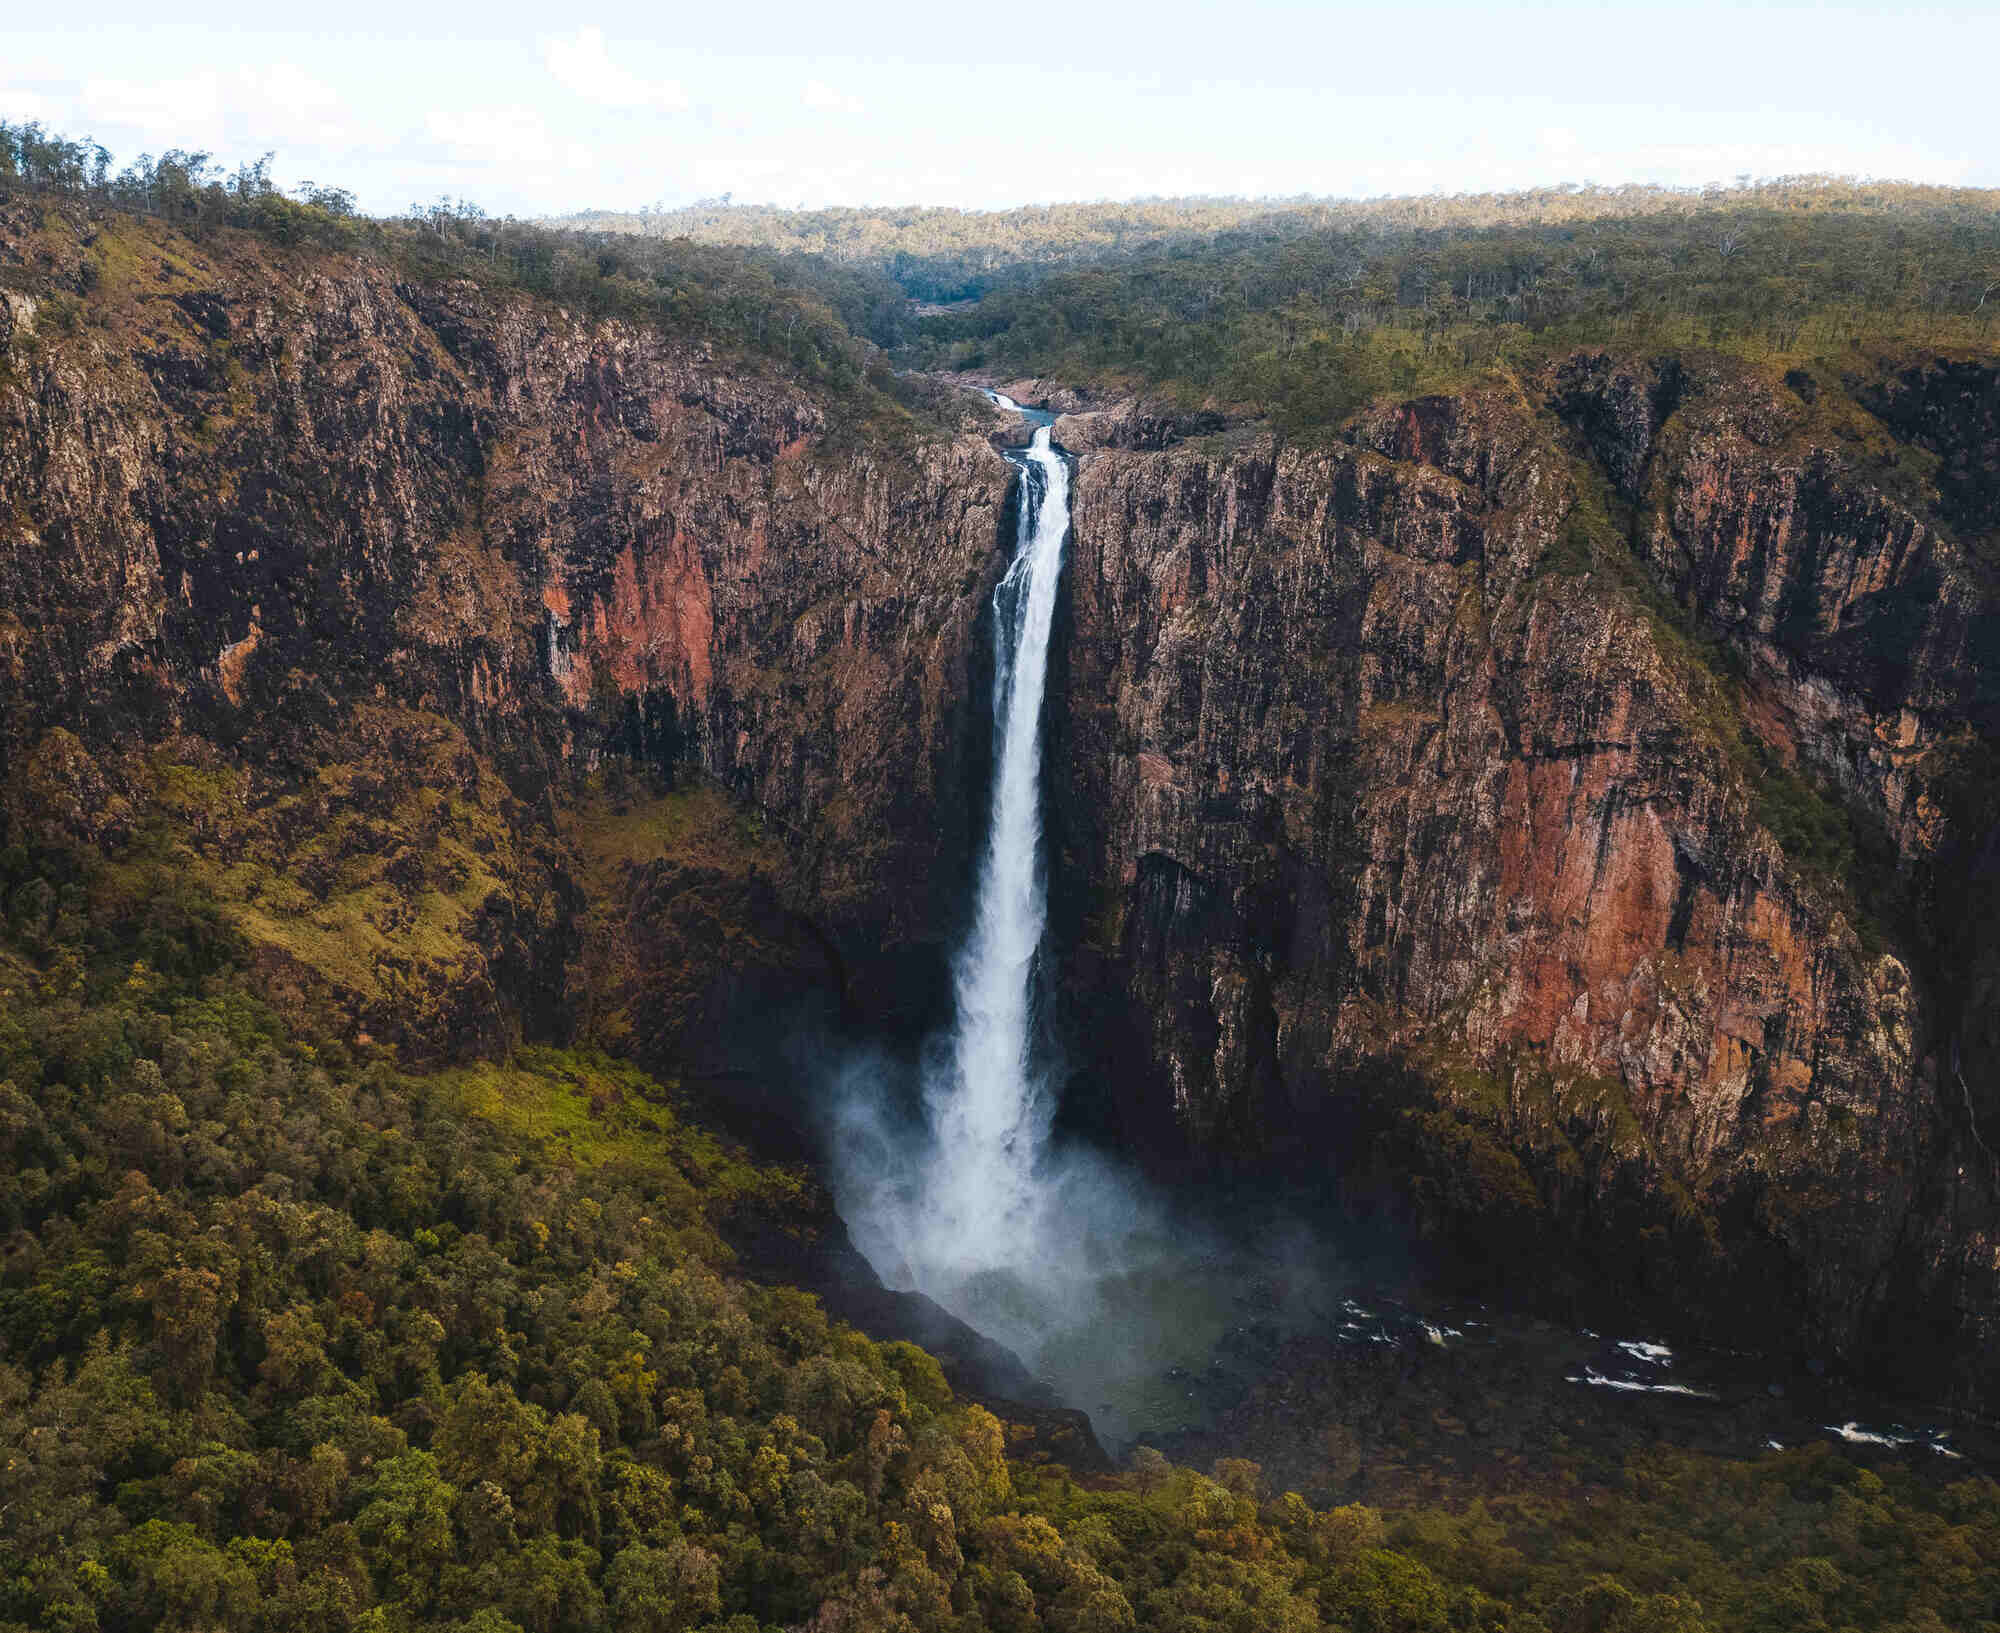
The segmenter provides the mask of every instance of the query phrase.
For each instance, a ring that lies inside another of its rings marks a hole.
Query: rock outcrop
[[[1473,1212],[1505,1202],[1512,1186],[1581,1235],[1603,1230],[1631,1193],[1653,1199],[1656,1227],[1711,1233],[1688,1266],[1655,1272],[1665,1302],[1743,1309],[1751,1280],[1777,1273],[1770,1323],[1808,1352],[1862,1356],[1899,1300],[1964,1336],[1989,1331],[2000,1277],[1993,1160],[1980,1131],[2000,1124],[1990,1018],[1992,932],[1965,926],[1966,903],[1991,902],[1992,786],[1995,578],[1935,521],[1870,478],[1861,429],[1735,366],[1577,359],[1538,384],[1539,401],[1496,391],[1375,412],[1333,450],[1091,452],[1078,475],[1057,825],[1087,985],[1079,1034],[1103,1041],[1073,1092],[1120,1100],[1125,1128],[1157,1130],[1165,1107],[1191,1146],[1351,1174],[1385,1076],[1418,1062],[1440,1108],[1425,1127]],[[1611,1234],[1634,1284],[1646,1279],[1639,1226]],[[1792,835],[1831,832],[1826,858]]]

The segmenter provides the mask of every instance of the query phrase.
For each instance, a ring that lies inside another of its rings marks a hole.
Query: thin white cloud
[[[426,128],[431,136],[450,149],[454,157],[470,161],[538,165],[553,162],[558,149],[542,118],[531,110],[517,109],[433,111],[426,116]]]
[[[611,59],[602,29],[584,25],[572,39],[546,38],[540,42],[544,64],[559,83],[577,96],[609,108],[684,111],[691,105],[685,89],[677,80],[647,80]]]
[[[0,85],[0,120],[16,124],[39,122],[46,124],[59,119],[59,104],[52,99],[24,89]]]
[[[240,70],[236,77],[243,96],[234,100],[238,108],[252,119],[269,119],[275,134],[297,140],[332,146],[347,145],[359,140],[360,132],[346,117],[346,108],[340,94],[293,63],[279,62]]]
[[[818,112],[845,115],[859,115],[865,112],[865,104],[858,98],[839,91],[819,80],[808,80],[804,88],[802,99],[806,107]]]
[[[213,145],[220,138],[223,109],[222,81],[213,71],[177,79],[127,80],[93,76],[84,82],[79,99],[82,112],[92,122],[136,131],[148,138],[180,146]]]
[[[338,92],[290,62],[246,65],[223,73],[208,71],[174,79],[124,79],[97,76],[85,80],[64,117],[98,131],[130,133],[148,145],[212,149],[257,146],[278,149],[299,146],[338,148],[357,146],[363,138]]]

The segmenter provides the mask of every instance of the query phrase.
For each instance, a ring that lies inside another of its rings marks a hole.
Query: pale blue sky
[[[1561,181],[1700,183],[1813,169],[2000,186],[1993,77],[2000,60],[2000,0],[1921,7],[1689,3],[1676,6],[1238,3],[954,8],[933,4],[626,4],[430,6],[359,0],[306,12],[150,2],[92,6],[87,27],[11,19],[0,37],[0,116],[96,136],[118,154],[204,146],[231,160],[274,148],[280,180],[338,182],[378,212],[447,192],[523,215],[593,205],[627,208],[721,194],[785,204],[928,202],[974,206],[1187,192],[1339,195],[1498,189]]]

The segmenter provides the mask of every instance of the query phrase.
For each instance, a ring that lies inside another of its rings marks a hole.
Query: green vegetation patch
[[[742,1204],[783,1214],[800,1182],[752,1164],[671,1112],[661,1085],[603,1055],[543,1048],[441,1072],[410,1072],[290,1020],[253,995],[244,942],[187,878],[48,841],[0,855],[0,1629],[342,1633],[838,1629],[923,1633],[1379,1629],[1562,1633],[1650,1629],[1991,1627],[2000,1616],[2000,1486],[1886,1465],[1877,1474],[1819,1447],[1742,1462],[1656,1451],[1609,1475],[1559,1457],[1527,1493],[1406,1508],[1315,1507],[1237,1458],[1198,1473],[1143,1450],[1126,1473],[1088,1478],[1008,1459],[1009,1427],[953,1397],[932,1357],[834,1325],[807,1294],[735,1281],[716,1225]],[[1462,1074],[1427,1109],[1473,1132],[1514,1122],[1622,1143],[1627,1112],[1604,1085],[1545,1079],[1525,1063],[1505,1079]],[[240,785],[201,768],[164,779],[184,821],[222,821]]]
[[[808,1191],[802,1174],[750,1164],[739,1151],[676,1115],[667,1089],[637,1068],[595,1051],[522,1048],[503,1063],[479,1062],[441,1072],[434,1079],[450,1105],[507,1133],[510,1143],[583,1168],[616,1167],[660,1179],[677,1175],[686,1181],[689,1203],[718,1214],[750,1202],[779,1210],[802,1206]]]
[[[563,830],[593,882],[610,888],[627,868],[641,867],[663,858],[732,872],[775,871],[782,863],[782,852],[766,835],[759,817],[733,801],[720,789],[703,782],[668,790],[655,788],[644,778],[619,768],[599,773],[563,812]]]
[[[1489,373],[1521,379],[1584,345],[1664,353],[1713,350],[1779,371],[1877,372],[1882,355],[1954,352],[1993,357],[2000,311],[1987,296],[2000,239],[2000,201],[1994,194],[1856,186],[1825,177],[1692,197],[1665,192],[1417,201],[1273,211],[1265,230],[1152,236],[1032,263],[976,300],[928,315],[906,355],[933,365],[978,367],[1261,414],[1297,440],[1327,436],[1371,398],[1465,389]]]
[[[420,283],[464,279],[498,291],[517,291],[586,315],[661,329],[708,347],[724,360],[801,382],[825,404],[836,440],[867,438],[893,448],[954,425],[966,406],[896,374],[877,349],[905,339],[911,316],[900,289],[884,274],[816,256],[611,233],[566,231],[487,214],[467,201],[442,201],[392,220],[361,217],[345,189],[311,184],[289,197],[270,180],[268,158],[227,172],[204,153],[176,149],[115,169],[112,155],[96,144],[0,119],[0,200],[19,195],[56,205],[50,239],[63,241],[56,258],[75,259],[90,302],[42,286],[51,326],[72,327],[90,308],[143,331],[145,302],[160,296],[145,280],[184,276],[200,245],[226,252],[244,234],[266,254],[371,256]],[[226,374],[227,346],[215,350]]]
[[[484,981],[495,959],[554,928],[560,896],[554,837],[541,832],[456,728],[437,716],[372,704],[356,710],[327,745],[329,756],[313,773],[295,778],[250,771],[194,739],[96,761],[68,733],[49,732],[29,757],[14,786],[14,803],[31,830],[100,834],[105,850],[90,887],[106,912],[124,916],[169,889],[192,893],[258,954],[277,988],[289,988],[299,1003],[344,1017],[347,1027],[434,1054],[506,1042],[504,1021],[482,1020],[483,1037],[454,1037],[454,996]]]

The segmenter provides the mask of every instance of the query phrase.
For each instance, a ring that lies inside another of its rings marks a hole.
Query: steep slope
[[[193,240],[139,219],[13,202],[0,220],[0,610],[0,728],[17,828],[52,822],[113,849],[160,825],[278,973],[418,1056],[502,1046],[511,1030],[554,1036],[578,1018],[564,975],[574,956],[580,862],[557,831],[557,810],[608,751],[634,755],[670,779],[692,770],[753,804],[790,843],[761,852],[769,883],[747,910],[824,1006],[876,991],[855,973],[887,948],[939,942],[957,908],[980,727],[964,705],[1008,481],[1005,464],[977,439],[927,431],[891,409],[824,401],[757,359],[728,359],[654,328],[580,319],[518,295],[407,277],[382,260],[287,251],[240,232]],[[654,880],[633,910],[645,921],[714,909]],[[684,1015],[668,1015],[641,1052],[673,1069]]]
[[[1840,392],[1820,403],[1720,359],[1625,363],[1586,355],[1532,383],[1371,413],[1331,450],[1281,450],[1261,438],[1087,454],[1079,478],[1060,824],[1089,987],[1080,1034],[1106,1040],[1072,1093],[1120,1100],[1128,1129],[1175,1124],[1186,1144],[1344,1176],[1355,1195],[1387,1178],[1422,1226],[1548,1287],[1607,1287],[1807,1355],[1894,1360],[1923,1376],[1937,1332],[1952,1333],[1966,1390],[2000,1290],[1994,1163],[1980,1131],[2000,1124],[2000,1085],[1990,1051],[1992,808],[1996,603],[1993,573],[1922,509],[1930,478]]]

